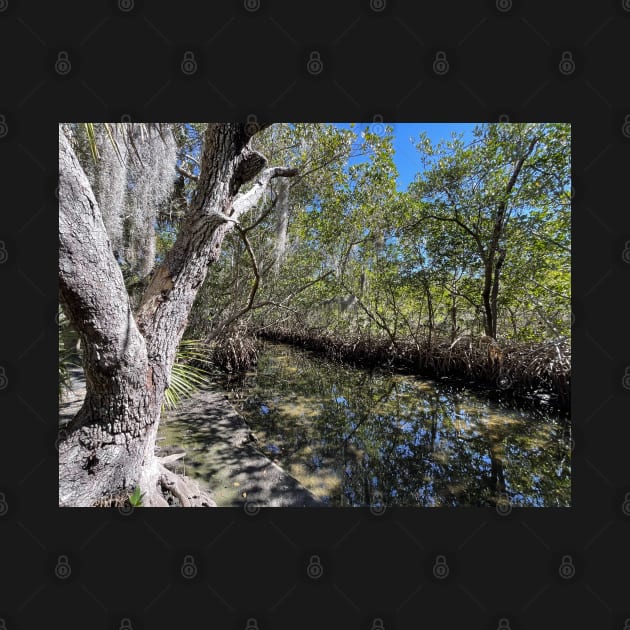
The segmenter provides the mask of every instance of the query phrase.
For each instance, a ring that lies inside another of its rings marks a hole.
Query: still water
[[[230,386],[232,402],[249,423],[259,440],[259,448],[330,506],[396,505],[401,506],[482,506],[497,505],[559,507],[571,505],[570,430],[568,420],[539,412],[505,407],[466,390],[451,387],[442,380],[437,382],[410,376],[338,365],[307,351],[280,344],[264,344],[256,370]]]

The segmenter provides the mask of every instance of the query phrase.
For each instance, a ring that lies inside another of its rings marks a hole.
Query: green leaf
[[[129,497],[130,502],[133,507],[138,507],[142,505],[143,493],[141,493],[140,487],[136,487],[133,492]]]
[[[171,372],[170,383],[164,394],[164,407],[168,409],[174,409],[180,401],[190,396],[209,383],[209,373],[204,369],[191,364],[192,361],[207,363],[209,355],[209,348],[203,341],[195,339],[185,339],[180,342],[177,352],[176,361]]]

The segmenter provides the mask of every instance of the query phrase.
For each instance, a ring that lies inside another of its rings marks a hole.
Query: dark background
[[[627,201],[630,166],[630,0],[589,2],[501,0],[415,2],[398,0],[293,2],[277,0],[210,2],[140,0],[37,2],[0,0],[0,147],[2,194],[0,205],[0,579],[0,630],[47,627],[140,630],[147,628],[279,628],[452,629],[630,628],[630,485],[628,425],[630,382],[627,297],[630,274],[630,214]],[[573,507],[569,509],[515,509],[505,514],[489,509],[308,510],[136,510],[127,516],[117,510],[57,508],[57,198],[57,124],[62,121],[126,120],[185,121],[247,120],[314,121],[468,121],[571,121],[573,133],[573,370]],[[433,570],[438,555],[444,556],[449,575],[439,580]],[[448,62],[447,74],[434,74],[436,54]],[[308,74],[314,51],[319,54],[320,74]],[[186,555],[192,556],[195,570],[181,572]]]

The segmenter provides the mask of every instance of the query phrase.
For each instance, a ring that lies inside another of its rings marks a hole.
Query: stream
[[[255,371],[225,385],[233,405],[244,416],[259,440],[258,448],[329,506],[490,506],[508,502],[513,506],[566,507],[571,505],[571,440],[569,419],[533,410],[516,409],[447,383],[448,379],[433,381],[411,375],[362,369],[332,362],[308,351],[283,344],[264,342]],[[202,451],[182,434],[180,444],[191,454]]]

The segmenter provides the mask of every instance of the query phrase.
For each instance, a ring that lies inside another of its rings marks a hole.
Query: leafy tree
[[[409,191],[416,202],[410,229],[421,229],[429,221],[441,223],[452,248],[457,240],[462,240],[472,253],[472,277],[478,277],[480,303],[483,310],[485,334],[496,339],[500,301],[500,288],[506,264],[521,256],[523,229],[535,240],[549,242],[553,229],[548,221],[554,214],[564,211],[569,185],[569,126],[558,124],[491,124],[478,126],[474,132],[474,140],[466,146],[460,136],[433,146],[426,136],[421,137],[417,147],[421,154],[424,169]],[[479,261],[479,273],[473,266]]]

